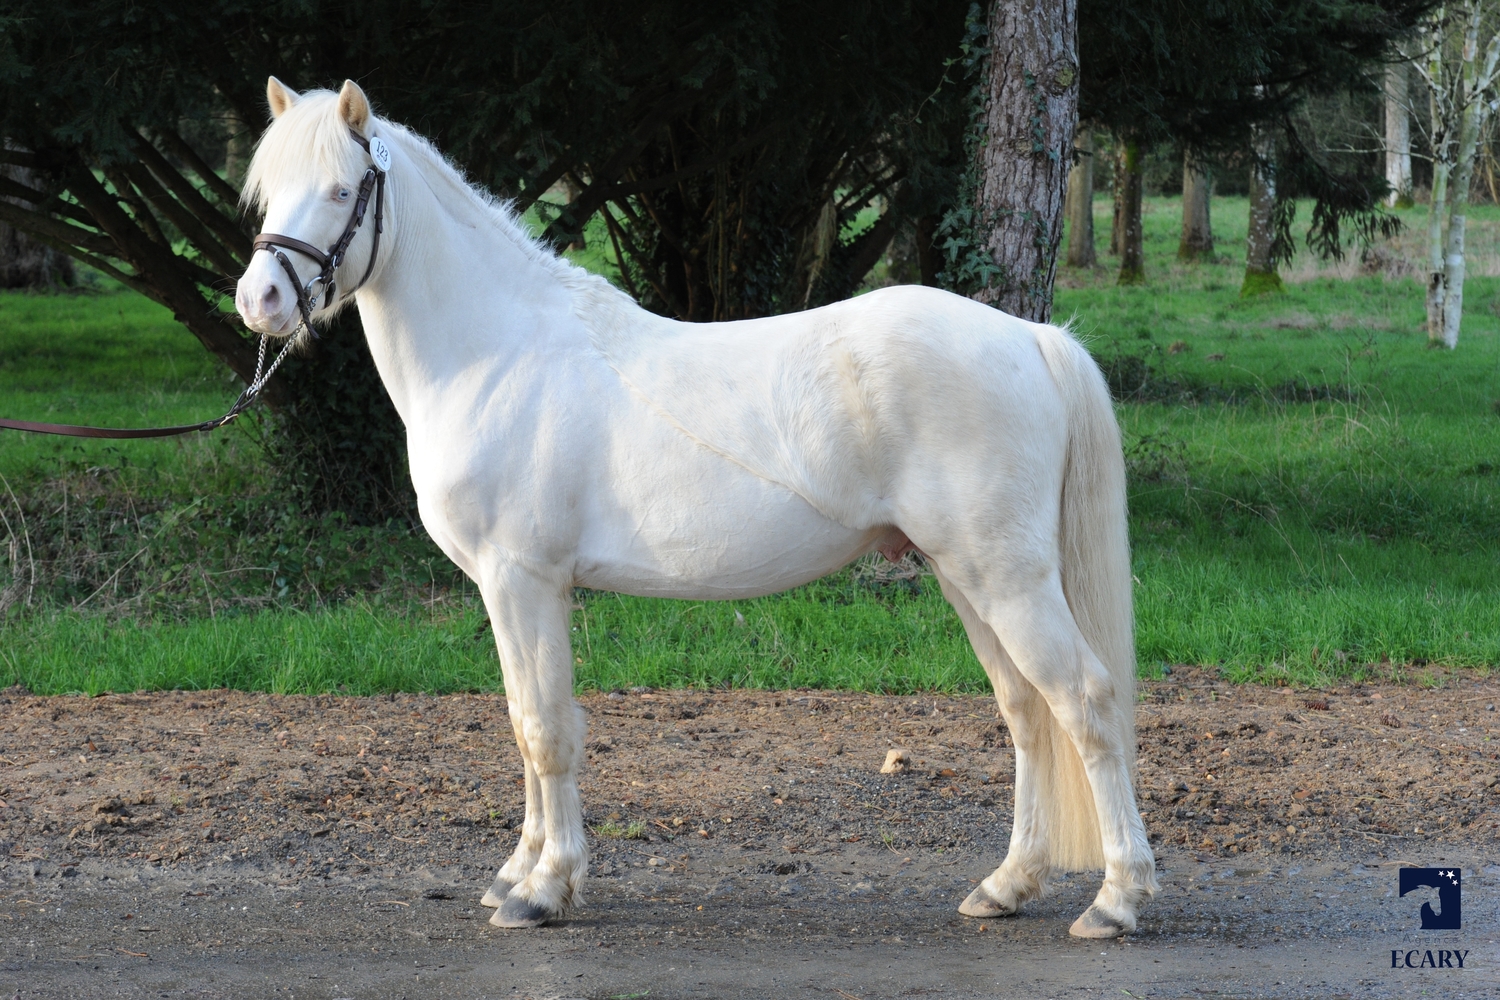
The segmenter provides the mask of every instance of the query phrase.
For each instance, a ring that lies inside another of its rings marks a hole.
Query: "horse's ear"
[[[346,80],[340,92],[338,102],[339,114],[350,128],[363,135],[366,130],[371,113],[369,101],[361,88],[351,80]]]
[[[273,118],[278,118],[294,105],[299,100],[299,94],[287,87],[275,77],[271,75],[268,79],[267,90],[267,99]]]

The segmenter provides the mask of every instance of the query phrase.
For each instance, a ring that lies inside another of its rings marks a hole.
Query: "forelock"
[[[274,193],[292,185],[305,183],[310,171],[316,171],[328,182],[354,182],[362,171],[365,157],[337,110],[337,93],[327,90],[313,90],[301,94],[295,104],[272,122],[259,141],[247,172],[241,198],[243,204],[263,213],[267,201]]]

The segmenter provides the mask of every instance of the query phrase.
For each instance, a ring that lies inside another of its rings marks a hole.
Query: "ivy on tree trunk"
[[[1112,214],[1109,249],[1108,253],[1112,256],[1119,256],[1121,252],[1125,222],[1124,204],[1125,176],[1124,145],[1116,137],[1112,165],[1111,191],[1112,195]]]

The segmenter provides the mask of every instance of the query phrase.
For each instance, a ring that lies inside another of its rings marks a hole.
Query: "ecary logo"
[[[1461,928],[1461,869],[1457,867],[1447,868],[1426,868],[1404,867],[1399,870],[1398,879],[1399,896],[1405,897],[1409,892],[1424,887],[1437,889],[1440,911],[1434,912],[1430,901],[1424,901],[1420,908],[1421,928],[1425,930],[1455,930]]]

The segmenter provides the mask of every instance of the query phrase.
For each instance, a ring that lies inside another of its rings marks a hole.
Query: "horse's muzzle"
[[[237,311],[247,327],[254,332],[283,337],[293,333],[300,318],[295,292],[284,286],[289,283],[279,268],[266,268],[262,265],[265,258],[261,256],[253,262],[237,284],[235,300]]]

